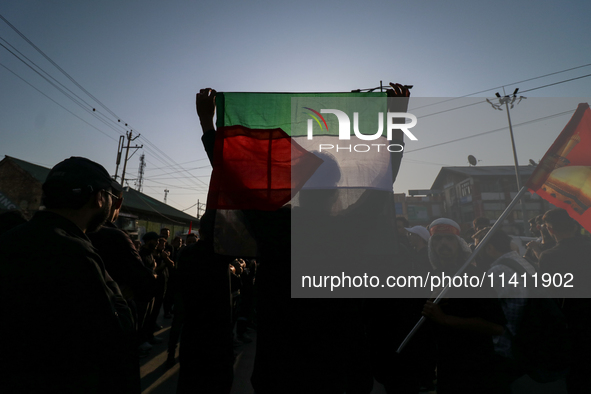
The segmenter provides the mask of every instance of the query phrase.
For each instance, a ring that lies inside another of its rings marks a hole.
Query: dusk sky
[[[140,153],[146,156],[143,192],[163,202],[165,189],[169,189],[168,204],[195,216],[197,199],[204,204],[211,170],[200,140],[201,132],[194,104],[195,92],[207,86],[221,91],[274,92],[338,92],[375,87],[391,81],[414,85],[409,111],[417,116],[416,141],[408,141],[395,192],[430,188],[441,166],[468,166],[467,155],[475,155],[481,165],[513,165],[506,111],[496,111],[483,99],[516,90],[526,98],[511,110],[520,165],[539,160],[566,124],[579,102],[591,102],[591,1],[526,1],[289,1],[71,1],[23,0],[1,2],[0,15],[20,32],[21,36],[0,18],[0,159],[7,155],[50,168],[69,156],[83,156],[98,162],[114,175],[118,138],[128,130],[141,135],[134,143],[145,146],[128,161],[126,178],[137,179]],[[86,91],[80,89],[22,37],[32,42]],[[71,97],[65,95],[25,64],[29,64]],[[466,98],[436,103],[461,96]],[[493,130],[483,136],[466,138]]]

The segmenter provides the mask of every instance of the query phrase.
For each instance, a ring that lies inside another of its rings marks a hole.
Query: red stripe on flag
[[[241,209],[276,210],[289,201],[323,161],[299,146],[282,129],[251,129],[241,126],[220,127],[216,133],[212,173],[207,202],[208,209]],[[297,169],[292,178],[292,167]]]

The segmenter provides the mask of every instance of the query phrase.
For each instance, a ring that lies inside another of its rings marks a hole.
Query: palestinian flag
[[[388,104],[384,93],[218,93],[216,100],[217,108],[217,129],[215,149],[215,163],[208,199],[208,209],[250,209],[275,210],[287,202],[302,188],[367,188],[391,191],[394,175],[392,171],[391,152],[401,156],[402,146],[388,142],[386,113]],[[338,116],[324,111],[337,108],[344,114],[349,122],[347,133],[350,139],[342,139],[342,125]],[[375,136],[381,128],[380,137]]]
[[[403,148],[402,133],[391,125],[405,122],[401,118],[388,119],[388,113],[405,113],[408,99],[388,99],[385,93],[218,93],[216,98],[217,122],[213,172],[208,199],[208,209],[217,208],[215,247],[218,252],[233,255],[251,255],[253,248],[240,209],[274,210],[291,201],[292,265],[292,297],[335,296],[330,291],[315,289],[311,292],[296,283],[302,275],[323,275],[343,271],[353,274],[362,274],[361,269],[378,276],[391,266],[397,250],[394,222],[393,183],[399,167]],[[337,296],[365,296],[354,288],[352,293],[341,293]]]
[[[530,191],[536,193],[557,207],[567,210],[570,216],[582,225],[586,230],[591,231],[591,193],[591,153],[591,110],[587,103],[581,103],[566,126],[542,159],[526,184]]]

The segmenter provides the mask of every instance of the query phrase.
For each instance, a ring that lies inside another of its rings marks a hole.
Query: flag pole
[[[522,187],[514,198],[494,224],[484,238],[480,241],[475,249],[460,269],[456,272],[454,276],[458,276],[462,274],[475,258],[479,252],[486,244],[499,227],[501,227],[505,219],[511,212],[515,206],[527,190],[526,186]],[[401,353],[404,348],[422,325],[426,319],[423,315],[421,318],[405,338],[397,350],[397,353]],[[451,286],[446,286],[439,294],[434,301],[435,304],[438,304],[448,291]]]

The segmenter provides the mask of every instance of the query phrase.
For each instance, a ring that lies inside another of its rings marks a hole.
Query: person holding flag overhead
[[[212,120],[219,95],[212,89],[203,89],[197,96],[197,110],[204,133],[202,139],[213,167],[207,209],[228,210],[241,210],[256,241],[257,259],[260,264],[257,279],[259,294],[257,305],[258,320],[257,351],[252,379],[253,388],[259,393],[296,392],[316,393],[347,392],[370,393],[372,381],[366,360],[361,356],[359,339],[363,331],[360,313],[361,302],[329,299],[322,300],[296,299],[289,300],[289,270],[294,268],[291,254],[293,250],[305,250],[305,245],[292,242],[294,214],[302,224],[297,230],[316,230],[319,226],[339,228],[339,234],[346,228],[333,225],[346,222],[346,215],[336,218],[328,213],[336,203],[337,189],[318,187],[301,194],[300,208],[294,209],[285,205],[323,163],[329,162],[302,148],[281,128],[253,129],[241,123],[220,127],[216,133]],[[224,94],[224,104],[218,112],[218,123],[237,119],[228,110],[232,95]],[[269,119],[283,111],[283,107],[267,103],[257,108]],[[401,97],[409,97],[408,89],[398,84],[393,86]],[[389,171],[389,192],[398,167]],[[316,212],[317,221],[301,221],[312,212]],[[302,240],[309,244],[322,240],[310,236]],[[353,209],[343,211],[351,213],[362,204],[351,204]],[[349,250],[356,244],[340,242]],[[325,241],[330,250],[336,250],[335,245]],[[360,193],[368,197],[377,195],[373,189],[370,194]],[[252,97],[251,106],[261,97]],[[293,345],[285,352],[286,343]],[[381,208],[372,204],[373,211]],[[317,202],[324,208],[319,212]],[[400,151],[397,156],[399,165],[401,156]],[[336,170],[326,174],[337,174]]]

